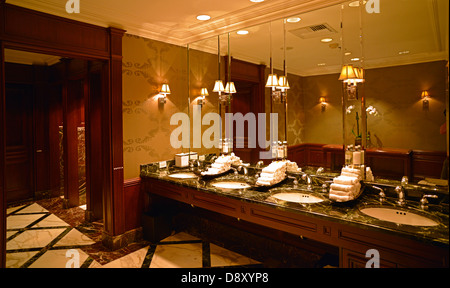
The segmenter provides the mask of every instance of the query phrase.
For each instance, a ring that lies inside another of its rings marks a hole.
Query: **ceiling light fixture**
[[[241,35],[245,35],[249,34],[249,31],[245,30],[240,30],[236,32],[236,34]]]
[[[351,61],[358,61],[361,59],[357,57],[354,58],[352,58]]]
[[[296,17],[290,17],[292,18],[288,18],[286,21],[290,23],[296,23],[302,20],[300,19],[302,18]]]
[[[327,43],[333,41],[333,39],[331,38],[324,38],[320,40],[322,41],[320,42]]]
[[[204,21],[210,20],[212,18],[208,15],[199,15],[195,18],[197,18],[197,20]]]
[[[263,2],[265,1],[263,0],[250,0],[250,2],[258,3]]]

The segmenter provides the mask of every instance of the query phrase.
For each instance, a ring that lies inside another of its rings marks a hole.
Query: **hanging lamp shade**
[[[213,90],[213,92],[223,92],[225,91],[223,83],[221,80],[216,80],[215,83]]]
[[[213,90],[213,92],[220,92],[224,91],[224,89],[223,82],[220,80],[216,80],[215,83]]]
[[[355,71],[353,67],[353,65],[344,65],[341,71],[341,73],[339,79],[345,82],[350,82],[354,81],[357,77]]]
[[[278,78],[276,74],[269,74],[266,84],[266,87],[277,87],[278,85]]]
[[[235,82],[229,82],[226,84],[225,91],[227,93],[236,93],[236,89],[234,83]]]
[[[169,94],[171,93],[170,88],[168,84],[162,84],[162,86],[160,92],[162,94]]]
[[[290,87],[286,76],[280,76],[278,80],[278,84],[277,88],[282,90],[283,92],[286,89],[290,89]]]

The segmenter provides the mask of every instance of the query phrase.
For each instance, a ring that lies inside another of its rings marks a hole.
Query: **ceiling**
[[[272,48],[273,61],[275,68],[282,69],[284,56],[283,51],[284,42],[286,47],[286,60],[288,72],[300,75],[313,75],[338,72],[343,62],[351,62],[351,58],[358,57],[364,59],[363,67],[372,68],[439,60],[448,60],[448,0],[380,0],[380,13],[369,14],[362,8],[348,6],[351,1],[333,0],[266,0],[260,3],[254,3],[249,0],[127,0],[80,0],[80,13],[68,14],[65,7],[67,0],[6,0],[11,4],[105,27],[112,26],[124,29],[128,33],[181,46],[189,45],[194,49],[200,49],[211,52],[217,52],[217,35],[230,32],[230,54],[235,58],[257,63],[264,63],[268,65]],[[335,32],[300,34],[301,28],[324,23]],[[286,42],[283,41],[283,17],[298,15],[302,20],[297,23],[286,23]],[[221,40],[221,51],[227,53],[227,35],[222,35]],[[196,15],[207,14],[211,16],[211,20],[203,21],[196,20]],[[244,36],[238,35],[234,32],[247,27],[249,34]],[[330,43],[319,42],[325,35],[333,39]],[[341,18],[344,24],[343,36],[340,28]],[[343,51],[352,52],[347,56],[343,56]]]

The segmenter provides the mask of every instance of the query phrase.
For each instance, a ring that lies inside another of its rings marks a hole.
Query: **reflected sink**
[[[310,194],[294,192],[295,193],[278,193],[271,196],[274,198],[280,200],[289,202],[302,203],[319,203],[324,201],[324,199]]]
[[[172,178],[183,179],[188,179],[197,178],[197,175],[193,174],[195,173],[186,172],[182,172],[180,173],[176,173],[168,175],[168,176]]]
[[[380,207],[367,207],[369,208],[364,208],[359,211],[371,217],[376,218],[380,220],[397,223],[398,224],[402,224],[414,226],[434,226],[439,225],[439,223],[425,216],[412,212],[398,209],[394,208]]]
[[[243,189],[252,187],[248,184],[244,182],[239,182],[225,181],[221,181],[223,182],[218,182],[210,184],[213,185],[215,187],[225,189]]]

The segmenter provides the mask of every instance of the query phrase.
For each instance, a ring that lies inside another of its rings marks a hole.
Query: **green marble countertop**
[[[449,246],[449,226],[448,203],[441,204],[449,199],[445,194],[445,190],[431,188],[431,193],[439,194],[439,199],[431,199],[428,210],[421,209],[417,198],[413,199],[407,198],[407,210],[424,215],[438,222],[437,226],[413,226],[384,221],[363,214],[360,209],[364,207],[397,207],[397,195],[390,194],[389,187],[394,187],[395,181],[384,186],[386,193],[386,199],[381,205],[379,200],[378,191],[372,188],[373,183],[366,184],[360,197],[352,201],[341,203],[331,201],[328,197],[328,189],[318,185],[314,185],[312,190],[308,190],[306,185],[301,181],[296,187],[296,191],[291,191],[294,187],[293,179],[288,178],[277,186],[267,190],[255,189],[254,185],[256,178],[250,173],[246,176],[231,172],[217,178],[205,179],[201,177],[188,179],[174,179],[168,175],[177,172],[189,172],[189,169],[172,168],[159,170],[154,164],[141,165],[141,179],[149,178],[167,181],[174,184],[225,197],[273,207],[277,209],[319,218],[348,225],[353,225],[363,229],[372,229],[383,232],[394,233],[399,236],[440,246]],[[295,192],[308,193],[325,200],[321,202],[309,204],[305,203],[297,203],[282,201],[271,196],[281,192]],[[241,189],[223,189],[212,186],[213,183],[219,181],[242,181],[250,184],[251,188]],[[326,175],[331,179],[337,175],[331,174]],[[299,175],[288,173],[291,177]],[[444,196],[438,193],[444,191]]]

